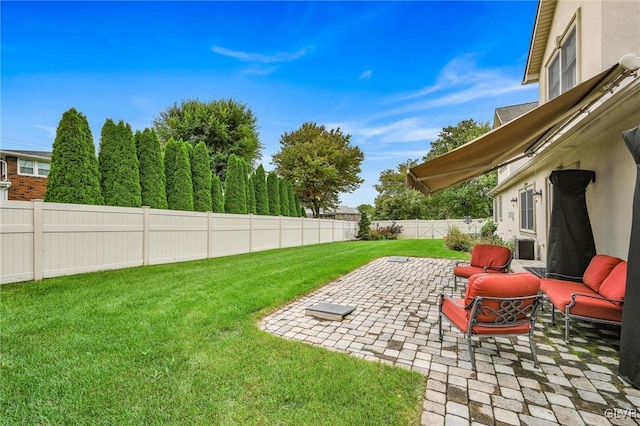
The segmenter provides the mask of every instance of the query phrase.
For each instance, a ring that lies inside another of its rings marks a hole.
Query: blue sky
[[[537,6],[537,1],[349,2],[24,2],[1,1],[1,108],[0,149],[50,150],[61,114],[73,106],[88,117],[97,148],[101,128],[107,118],[126,121],[136,130],[151,126],[158,113],[178,101],[189,99],[210,100],[230,97],[254,110],[264,146],[262,162],[267,170],[272,169],[271,155],[278,151],[280,136],[310,121],[332,128],[340,127],[365,154],[362,177],[366,180],[358,191],[341,196],[343,205],[373,204],[380,172],[410,159],[421,159],[442,128],[470,118],[480,121],[492,121],[494,108],[537,100],[537,85],[521,85]]]

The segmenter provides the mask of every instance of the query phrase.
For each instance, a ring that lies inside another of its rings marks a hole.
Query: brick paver
[[[262,329],[288,339],[297,340],[347,353],[357,357],[417,371],[428,378],[421,421],[423,425],[442,424],[510,424],[543,425],[553,424],[640,425],[640,391],[622,381],[617,373],[619,342],[619,328],[572,322],[571,341],[568,345],[563,338],[563,320],[551,325],[549,308],[542,312],[536,325],[535,338],[542,369],[534,369],[526,338],[486,338],[475,340],[477,372],[472,372],[467,345],[462,334],[443,322],[445,332],[443,341],[439,342],[437,296],[442,292],[453,294],[452,260],[411,258],[405,263],[394,262],[382,257],[266,317],[261,322]],[[305,314],[306,307],[323,302],[358,307],[342,321],[319,320]]]

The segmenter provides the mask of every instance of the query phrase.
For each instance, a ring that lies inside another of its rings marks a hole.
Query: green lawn
[[[0,421],[4,424],[257,424],[262,425],[291,424],[362,425],[419,424],[425,382],[422,375],[272,336],[258,329],[257,321],[268,312],[381,256],[394,255],[455,258],[461,254],[445,249],[441,240],[404,240],[398,241],[346,242],[269,251],[207,260],[78,275],[0,286]]]

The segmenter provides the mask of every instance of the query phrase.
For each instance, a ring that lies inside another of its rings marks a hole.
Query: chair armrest
[[[438,305],[441,309],[442,304],[443,304],[445,299],[449,300],[449,302],[462,309],[469,309],[474,305],[476,298],[467,305],[462,305],[456,302],[456,300],[451,296],[445,293],[440,293],[438,296]]]
[[[545,278],[555,278],[557,277],[561,279],[567,279],[575,281],[579,281],[582,282],[583,277],[581,276],[572,276],[556,273],[551,273],[547,272],[546,274],[545,272]]]
[[[510,257],[506,264],[499,266],[484,266],[483,268],[485,273],[489,270],[505,270],[508,272],[509,272],[509,268],[512,261],[513,257]]]
[[[602,300],[609,301],[615,303],[624,303],[624,299],[611,299],[598,295],[585,294],[577,293],[572,293],[571,296],[571,302],[565,307],[570,310],[577,302],[576,298],[581,297],[589,298],[598,300]]]

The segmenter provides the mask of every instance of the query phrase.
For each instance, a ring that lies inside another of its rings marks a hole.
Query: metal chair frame
[[[446,318],[451,324],[456,325],[442,312],[442,306],[446,297],[458,307],[471,311],[466,332],[461,329],[467,340],[473,370],[476,371],[475,353],[472,340],[472,336],[503,337],[509,337],[525,334],[523,333],[487,334],[473,332],[473,328],[477,326],[483,327],[500,328],[514,327],[522,325],[529,324],[529,330],[528,334],[530,347],[534,361],[534,367],[539,369],[539,363],[533,338],[537,316],[541,306],[543,295],[539,294],[530,296],[506,298],[476,296],[468,305],[464,306],[457,303],[448,295],[441,293],[439,297],[439,340],[443,341],[442,318]],[[478,320],[479,315],[488,316],[496,316],[493,322],[483,322]],[[490,301],[499,302],[499,308],[495,309],[485,303]]]

